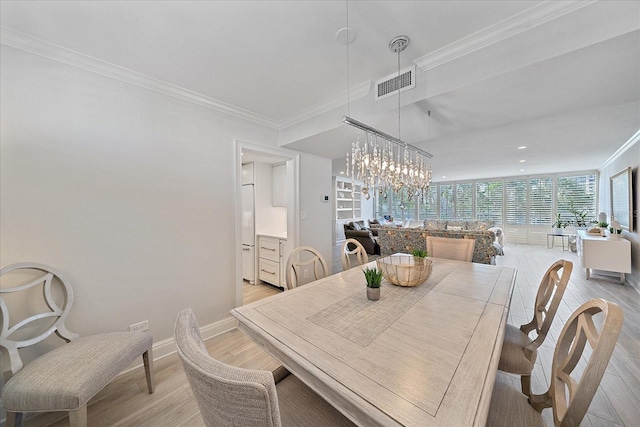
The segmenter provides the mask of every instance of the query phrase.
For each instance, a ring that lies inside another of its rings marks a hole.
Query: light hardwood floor
[[[637,426],[640,419],[640,293],[628,286],[623,286],[601,280],[586,280],[585,272],[579,266],[576,254],[559,248],[549,249],[540,246],[510,245],[505,249],[507,255],[497,258],[497,265],[512,266],[518,269],[517,279],[511,307],[510,322],[516,325],[528,322],[533,312],[533,304],[540,279],[548,267],[561,257],[574,263],[574,270],[550,334],[540,350],[538,360],[532,376],[532,389],[535,394],[546,390],[549,379],[549,369],[556,339],[565,321],[578,306],[591,298],[602,297],[619,304],[624,311],[625,322],[609,366],[582,426],[587,427],[614,426]],[[91,401],[88,408],[89,426],[203,426],[198,408],[177,356],[172,355],[155,362],[156,390],[153,395],[148,395],[142,369],[118,377]],[[236,329],[207,340],[207,349],[212,356],[227,363],[247,368],[269,370],[275,369],[279,364],[256,346],[241,332]],[[49,413],[30,417],[22,424],[26,426],[68,426],[68,419],[64,415]],[[270,286],[262,285],[253,286],[246,284],[245,303],[265,297],[280,291]],[[542,412],[548,427],[552,425],[550,408]],[[518,377],[513,377],[515,387],[519,387]]]

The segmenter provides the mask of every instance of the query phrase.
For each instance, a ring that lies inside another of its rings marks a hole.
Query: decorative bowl
[[[395,285],[409,287],[417,286],[425,282],[431,274],[433,262],[430,258],[421,258],[415,259],[413,255],[405,254],[397,254],[376,259],[378,268],[381,270],[385,279]]]

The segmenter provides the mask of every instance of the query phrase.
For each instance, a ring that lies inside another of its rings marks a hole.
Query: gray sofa
[[[365,226],[363,221],[356,221],[343,225],[346,239],[353,238],[362,244],[368,254],[380,254],[380,247],[374,236],[378,236],[378,229],[370,229]]]

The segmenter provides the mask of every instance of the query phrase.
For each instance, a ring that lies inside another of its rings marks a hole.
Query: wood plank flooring
[[[601,297],[618,303],[624,311],[625,322],[615,350],[600,387],[581,426],[586,427],[615,426],[637,426],[640,419],[640,293],[629,286],[623,286],[602,280],[586,280],[585,272],[580,267],[576,254],[559,248],[550,249],[540,246],[508,245],[505,256],[498,257],[497,265],[517,267],[518,272],[509,321],[516,325],[528,322],[533,312],[533,304],[540,280],[547,268],[561,257],[574,263],[574,270],[550,334],[540,350],[537,363],[532,376],[533,393],[541,393],[548,387],[549,373],[555,342],[565,321],[579,305],[592,298]],[[147,392],[144,374],[142,369],[122,375],[114,380],[90,402],[88,409],[88,426],[192,426],[199,427],[204,425],[197,406],[177,355],[171,355],[155,362],[156,392],[150,396]],[[279,364],[258,347],[241,332],[236,329],[207,340],[207,349],[212,356],[226,363],[247,368],[269,370],[276,368]],[[26,426],[68,426],[68,417],[59,413],[45,413],[27,417],[22,423]],[[266,285],[251,285],[245,284],[245,303],[280,292],[277,288]],[[552,426],[551,409],[542,411],[547,425]],[[519,388],[519,379],[513,376],[514,387]]]

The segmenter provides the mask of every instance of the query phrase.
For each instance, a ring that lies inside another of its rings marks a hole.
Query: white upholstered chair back
[[[194,313],[191,309],[185,309],[178,314],[175,327],[175,336],[178,352],[190,385],[198,403],[202,417],[207,426],[260,426],[319,426],[354,427],[354,424],[293,375],[281,375],[285,369],[279,368],[274,372],[243,369],[220,362],[209,356],[202,340]]]
[[[222,363],[209,356],[204,345],[194,313],[191,309],[185,309],[178,314],[175,326],[175,337],[177,350],[192,390],[196,398],[202,416],[207,426],[229,426],[233,425],[262,426],[281,426],[277,393],[273,376],[270,372],[243,369]]]
[[[473,258],[473,254],[475,246],[475,239],[453,238],[426,236],[426,243],[428,255],[433,257],[440,258],[471,262]]]

